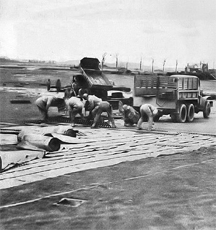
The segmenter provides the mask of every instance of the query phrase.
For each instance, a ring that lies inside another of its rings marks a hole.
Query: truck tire
[[[187,109],[187,119],[185,119],[189,122],[192,122],[194,119],[195,109],[193,104],[189,104],[188,108]]]
[[[208,118],[210,114],[211,111],[211,107],[209,102],[207,101],[205,104],[203,111],[203,116],[204,118]]]
[[[181,104],[179,109],[179,113],[177,115],[177,122],[184,123],[186,121],[187,115],[187,108],[185,104]]]

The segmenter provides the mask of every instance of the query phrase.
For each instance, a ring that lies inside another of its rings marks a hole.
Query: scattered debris
[[[77,117],[75,120],[75,123],[80,124],[82,124],[86,126],[92,126],[93,122],[93,120],[86,120],[88,119],[82,120],[82,119]],[[103,119],[99,122],[98,127],[105,128],[111,128],[111,126],[108,122]]]
[[[24,84],[20,83],[16,83],[18,84],[14,84],[14,87],[24,87]]]
[[[31,101],[28,99],[14,99],[10,100],[11,104],[31,104]]]
[[[74,207],[78,207],[86,201],[78,199],[72,198],[64,198],[60,199],[57,203],[54,204],[57,205],[62,205]]]

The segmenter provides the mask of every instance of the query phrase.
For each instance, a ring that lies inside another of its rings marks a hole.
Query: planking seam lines
[[[71,147],[68,147],[72,145],[62,145],[66,148],[50,155],[49,153],[50,158],[45,158],[39,161],[32,161],[25,165],[8,171],[0,175],[0,184],[2,184],[2,188],[11,187],[44,179],[51,178],[69,173],[98,167],[102,167],[128,161],[161,155],[173,154],[177,152],[181,152],[187,150],[193,150],[203,146],[207,146],[215,142],[215,138],[211,137],[206,137],[204,138],[200,135],[175,135],[171,140],[167,138],[166,133],[160,134],[154,134],[153,136],[149,133],[141,134],[143,133],[133,133],[130,131],[126,131],[123,133],[115,133],[111,130],[103,131],[105,130],[100,130],[100,134],[96,134],[92,131],[87,132],[92,139],[97,137],[97,140],[89,144],[85,143],[80,144],[76,144]],[[175,142],[180,144],[173,145]],[[85,136],[83,139],[88,140]],[[198,140],[206,142],[202,143]],[[189,141],[190,145],[186,145]]]

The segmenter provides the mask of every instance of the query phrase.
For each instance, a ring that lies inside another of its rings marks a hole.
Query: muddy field
[[[0,69],[0,97],[1,95],[0,120],[3,122],[8,122],[23,123],[23,121],[35,120],[40,119],[40,114],[38,110],[34,104],[34,101],[42,94],[47,93],[46,83],[49,78],[54,85],[57,79],[61,79],[62,85],[64,86],[70,83],[72,76],[72,71],[46,71],[34,69]],[[12,104],[11,101],[15,99],[24,100],[28,100],[31,102],[24,104]],[[52,114],[56,115],[54,108],[51,108]]]
[[[216,146],[212,145],[195,151],[190,151],[169,156],[161,156],[157,158],[149,158],[130,162],[126,162],[111,166],[87,170],[82,172],[71,173],[61,176],[11,188],[0,190],[0,229],[88,229],[148,229],[216,229],[216,197],[215,193],[216,187]],[[72,77],[73,71],[48,71],[14,69],[0,69],[1,102],[0,121],[5,122],[22,123],[26,121],[36,120],[40,118],[40,114],[34,104],[34,100],[42,93],[46,92],[45,82],[48,78],[55,82],[58,78],[62,80],[62,85],[68,84]],[[131,86],[132,76],[109,75],[109,79],[120,85]],[[215,91],[215,81],[210,83],[202,82],[203,89],[210,92]],[[18,98],[29,99],[31,104],[11,104],[10,100]],[[51,109],[51,116],[56,116],[58,111]]]
[[[0,101],[1,105],[0,110],[0,122],[16,122],[23,123],[23,121],[35,120],[40,119],[40,115],[38,109],[34,106],[34,102],[41,94],[48,93],[46,89],[46,83],[49,78],[52,85],[55,85],[57,79],[60,79],[62,86],[66,86],[71,82],[73,75],[77,73],[77,71],[63,70],[45,70],[35,66],[33,67],[30,66],[23,69],[9,68],[0,68]],[[115,85],[122,86],[131,87],[133,84],[133,75],[126,75],[106,74],[110,81],[114,82]],[[216,94],[216,81],[201,81],[201,88],[206,92],[212,93],[212,92]],[[15,99],[24,100],[29,100],[30,103],[24,104],[12,104],[11,101]],[[54,107],[49,110],[51,111],[49,115],[54,116],[58,115]]]

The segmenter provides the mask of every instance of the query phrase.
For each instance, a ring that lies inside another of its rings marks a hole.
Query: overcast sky
[[[35,59],[52,60],[61,61],[79,59],[85,56],[96,57],[101,60],[103,53],[107,53],[106,60],[110,62],[115,60],[116,53],[119,57],[119,60],[132,62],[137,61],[142,57],[144,63],[149,64],[154,57],[155,62],[162,63],[165,58],[168,66],[174,66],[177,58],[179,63],[184,65],[188,62],[208,62],[211,68],[216,60],[216,0],[0,0],[0,56],[6,56],[10,58]]]

